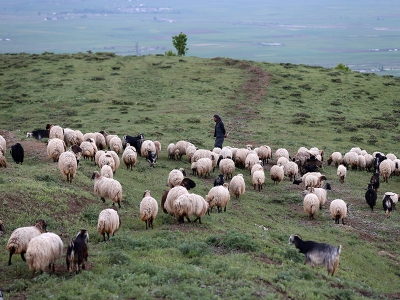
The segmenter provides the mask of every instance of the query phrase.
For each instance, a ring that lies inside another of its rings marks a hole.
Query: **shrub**
[[[226,234],[218,236],[212,236],[207,239],[206,243],[216,246],[224,247],[229,250],[238,250],[246,252],[258,251],[259,247],[250,235],[242,233],[237,230],[230,230]]]
[[[165,56],[177,56],[177,54],[171,50],[167,50],[169,51],[165,52]]]

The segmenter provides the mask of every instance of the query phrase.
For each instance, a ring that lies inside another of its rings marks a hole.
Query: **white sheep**
[[[159,154],[161,151],[162,147],[161,142],[157,141],[154,141],[154,143],[156,150],[156,155],[159,156]]]
[[[343,160],[342,154],[339,152],[333,152],[330,157],[329,157],[327,161],[330,166],[333,162],[336,168],[340,165],[338,164],[342,164]]]
[[[343,183],[344,183],[344,179],[346,176],[347,172],[347,168],[342,164],[340,164],[337,168],[337,176],[339,176],[340,182]]]
[[[96,137],[95,133],[91,132],[87,133],[86,132],[83,136],[83,141],[87,141],[89,139],[93,139],[94,143],[96,141]]]
[[[120,228],[121,224],[121,220],[115,207],[110,209],[105,209],[100,212],[98,219],[97,229],[99,233],[99,234],[103,236],[103,241],[105,242],[106,241],[105,236],[106,233],[107,235],[108,240],[110,240],[110,235],[114,236],[115,232]]]
[[[176,186],[169,190],[164,203],[162,200],[161,206],[164,212],[168,213],[172,215],[174,214],[174,203],[176,200],[180,195],[189,193],[187,189],[185,187],[181,186]]]
[[[284,148],[280,148],[276,150],[275,155],[276,160],[277,160],[281,157],[285,157],[289,160],[290,159],[288,150],[287,150]]]
[[[384,182],[388,183],[388,179],[390,176],[392,172],[392,162],[394,165],[394,162],[388,159],[384,160],[379,164],[379,170],[380,176],[382,176]]]
[[[105,198],[110,199],[113,201],[113,205],[118,202],[119,209],[121,207],[122,195],[122,187],[120,183],[116,180],[114,179],[101,176],[99,172],[95,171],[92,176],[92,178],[94,181],[94,192],[98,195],[100,196],[102,201],[105,202]]]
[[[309,187],[308,189],[303,191],[303,195],[306,195],[310,193],[314,193],[318,198],[319,202],[319,208],[321,209],[323,205],[325,205],[328,199],[327,194],[327,189],[323,188],[317,188]]]
[[[191,145],[187,147],[186,152],[186,156],[188,161],[191,162],[192,160],[192,158],[195,152],[198,150],[194,145]],[[175,156],[179,154],[179,150],[178,149],[178,154],[175,154]]]
[[[7,145],[5,144],[7,144],[5,139],[1,134],[0,136],[0,146],[4,152],[5,150],[6,152],[7,147],[6,147]]]
[[[359,155],[361,155],[362,151],[360,147],[354,147],[350,149],[350,152],[354,152],[358,154]]]
[[[191,162],[196,162],[201,158],[207,158],[211,159],[211,157],[217,157],[217,155],[211,151],[210,150],[202,149],[197,149],[194,153],[191,159]]]
[[[149,151],[153,151],[151,152],[156,153],[156,148],[154,142],[150,140],[144,140],[141,146],[141,156],[143,157],[147,157]]]
[[[174,143],[170,143],[167,148],[168,158],[175,160],[177,160],[179,156],[179,149],[177,149]]]
[[[64,140],[64,137],[63,128],[57,125],[53,125],[47,124],[46,129],[50,130],[49,131],[49,139],[60,138],[58,139]]]
[[[69,128],[64,128],[64,141],[67,146],[70,145],[70,146],[75,145],[80,145],[80,143],[76,131]]]
[[[366,168],[366,160],[364,155],[358,155],[358,169],[362,171],[364,171]]]
[[[94,135],[93,139],[94,139],[96,146],[99,149],[97,150],[101,150],[106,149],[107,143],[105,138],[104,135],[99,132],[95,132]]]
[[[232,152],[230,147],[224,147],[221,149],[220,156],[221,154],[224,159],[228,158],[232,158],[233,156]]]
[[[352,151],[345,153],[345,154],[343,158],[343,164],[347,167],[351,167],[351,169],[356,170],[358,166],[358,155],[356,152]]]
[[[334,219],[335,220],[335,224],[339,224],[340,223],[340,219],[342,220],[342,224],[345,225],[344,220],[347,216],[348,206],[342,199],[336,199],[332,201],[330,205],[330,212],[333,220]]]
[[[264,170],[256,170],[252,175],[252,183],[255,191],[256,188],[257,186],[259,193],[262,189],[262,187],[265,181],[265,175]]]
[[[58,166],[60,171],[62,175],[66,177],[68,182],[72,184],[72,179],[75,177],[78,165],[76,156],[75,156],[74,152],[73,152],[69,150],[60,154],[58,162]]]
[[[98,150],[95,155],[95,160],[94,158],[95,164],[95,166],[98,166],[99,159],[102,155],[106,153],[106,151],[102,150]]]
[[[122,140],[117,136],[113,136],[109,141],[109,145],[108,143],[109,150],[115,151],[118,156],[120,152],[121,152],[123,148],[122,144]]]
[[[298,169],[298,165],[294,162],[292,161],[290,161],[286,164],[285,168],[286,176],[290,178],[288,179],[291,181],[295,180],[294,179],[297,175],[299,171]]]
[[[207,158],[200,158],[200,159],[196,161],[196,168],[198,177],[205,177],[210,176],[210,172],[212,171],[213,167],[212,161],[211,159],[206,157]]]
[[[208,204],[202,196],[195,194],[184,194],[179,196],[174,203],[174,215],[176,219],[177,219],[179,223],[183,223],[185,216],[189,223],[191,222],[189,218],[192,215],[196,216],[196,218],[193,222],[199,221],[200,224],[202,224],[201,217],[205,215],[208,209]]]
[[[264,167],[259,163],[255,164],[254,164],[251,170],[251,176],[252,176],[254,172],[260,170],[264,170]]]
[[[238,174],[232,178],[230,184],[230,191],[231,195],[235,196],[235,198],[239,198],[241,195],[245,193],[245,180],[244,182],[243,174]]]
[[[206,201],[209,205],[209,210],[211,210],[212,211],[213,206],[217,206],[217,210],[219,214],[222,210],[223,208],[225,213],[226,211],[226,207],[228,204],[230,200],[230,195],[227,182],[226,184],[225,182],[222,186],[216,186],[210,189],[208,193],[205,198]]]
[[[246,148],[240,148],[238,149],[237,149],[234,157],[234,161],[236,166],[242,168],[246,167],[245,166],[245,162],[247,155],[249,152],[250,151]]]
[[[109,178],[113,178],[113,171],[111,166],[107,165],[103,165],[100,171],[101,176]]]
[[[93,161],[95,157],[95,155],[98,150],[94,139],[92,138],[87,139],[89,140],[84,140],[80,145],[81,150],[82,148],[82,155],[84,158],[85,159],[89,159],[89,158]]]
[[[254,165],[260,162],[258,155],[254,150],[250,151],[246,157],[245,161],[245,165],[246,169],[250,172],[248,173],[251,174],[251,170]]]
[[[55,274],[55,262],[62,257],[63,247],[63,243],[60,237],[56,234],[48,232],[32,238],[28,245],[26,253],[26,259],[30,270],[32,270],[32,274],[31,276],[33,279],[35,271],[39,271],[44,272],[48,266],[51,271]]]
[[[48,140],[47,150],[47,154],[49,158],[53,159],[53,162],[58,162],[59,158],[61,154],[62,153],[66,151],[66,147],[65,142],[61,139],[57,138],[53,138],[53,139]]]
[[[320,204],[319,200],[316,194],[312,193],[308,193],[308,194],[304,196],[303,202],[304,212],[308,215],[309,219],[313,219],[319,208]]]
[[[98,165],[100,169],[105,165],[109,165],[112,169],[113,173],[115,172],[116,168],[115,164],[115,160],[114,159],[110,153],[107,153],[110,151],[106,151],[108,152],[102,153],[104,154],[100,156],[98,161]]]
[[[29,241],[33,238],[45,232],[46,232],[47,223],[43,220],[37,220],[34,226],[25,227],[21,227],[14,230],[10,236],[6,248],[9,252],[9,258],[8,265],[11,265],[11,259],[13,254],[20,254],[23,261],[26,261],[24,255],[27,249]]]
[[[366,169],[367,171],[371,171],[373,168],[374,157],[370,154],[367,153],[365,154],[364,155],[366,163]]]
[[[309,187],[314,187],[318,188],[322,186],[322,181],[327,179],[325,175],[317,176],[313,175],[309,175],[305,178],[305,180],[304,182],[306,190]]]
[[[285,174],[284,166],[273,165],[270,170],[270,177],[272,181],[273,179],[274,184],[279,184],[284,178],[284,172]]]
[[[216,154],[220,155],[222,149],[218,147],[214,147],[212,150],[212,152],[216,153]]]
[[[149,227],[153,228],[153,222],[157,215],[158,211],[158,204],[156,200],[152,197],[151,196],[151,191],[147,190],[146,190],[140,203],[140,219],[146,223],[146,231]]]
[[[122,155],[122,159],[124,163],[128,170],[130,167],[131,171],[133,167],[135,167],[137,159],[137,153],[135,147],[129,145],[131,144],[127,143],[126,146],[126,147]]]
[[[286,166],[289,161],[290,160],[285,157],[283,155],[281,158],[280,156],[277,160],[276,165],[280,166],[284,166],[285,170],[286,168]]]
[[[193,145],[187,141],[181,140],[175,144],[176,148],[177,149],[179,154],[178,155],[178,159],[181,159],[183,155],[186,155],[186,150],[189,145]]]
[[[268,159],[271,159],[272,157],[272,152],[271,148],[267,145],[263,145],[259,147],[257,153],[259,157],[259,158],[263,163],[264,165],[268,163]]]
[[[112,151],[106,151],[107,154],[109,154],[113,157],[115,165],[115,170],[114,172],[119,168],[120,164],[120,160],[118,154],[114,151],[110,150]]]
[[[186,175],[184,168],[180,168],[178,171],[178,169],[174,169],[170,171],[168,178],[167,185],[171,188],[180,185],[182,181]]]

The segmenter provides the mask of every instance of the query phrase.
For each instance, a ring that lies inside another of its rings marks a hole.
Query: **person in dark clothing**
[[[221,119],[219,115],[215,114],[213,117],[214,121],[216,122],[215,126],[214,137],[216,138],[215,141],[214,147],[217,147],[222,149],[222,145],[224,141],[224,138],[226,138],[226,133],[225,129],[224,124]]]

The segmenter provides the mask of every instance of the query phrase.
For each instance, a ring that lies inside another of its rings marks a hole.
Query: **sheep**
[[[122,141],[124,148],[126,144],[129,144],[135,148],[138,155],[141,155],[140,149],[141,151],[141,146],[144,140],[144,135],[141,133],[140,133],[136,136],[124,135]]]
[[[62,127],[61,127],[57,125],[48,124],[47,123],[46,128],[49,132],[49,138],[51,139],[56,138],[60,138],[58,139],[64,140],[64,135]]]
[[[94,132],[94,136],[93,138],[95,142],[97,149],[100,150],[106,149],[106,147],[107,143],[105,138],[103,134],[99,132]]]
[[[293,163],[294,161],[298,166],[300,168],[305,164],[306,160],[310,158],[310,154],[308,149],[304,147],[300,147],[295,155],[293,159]]]
[[[245,165],[246,169],[250,172],[248,173],[251,174],[251,170],[253,166],[254,165],[260,162],[258,155],[253,149],[252,151],[250,151],[246,157],[245,161]]]
[[[382,203],[383,203],[383,208],[386,214],[387,218],[391,217],[390,216],[390,214],[393,208],[393,201],[390,195],[386,195],[385,193]]]
[[[373,163],[374,159],[372,155],[367,153],[365,154],[364,155],[366,163],[366,169],[369,173],[373,168]]]
[[[78,145],[80,145],[78,137],[76,132],[73,130],[69,128],[64,128],[64,141],[67,146]]]
[[[272,181],[273,179],[274,184],[279,184],[284,178],[284,166],[273,165],[270,170],[270,177]]]
[[[217,206],[217,209],[218,213],[222,212],[222,208],[225,213],[226,211],[226,207],[228,204],[230,200],[230,195],[227,182],[226,184],[225,182],[224,184],[220,186],[216,186],[210,189],[210,190],[206,196],[205,199],[209,206],[208,215],[214,206]]]
[[[124,163],[127,168],[128,171],[129,167],[131,171],[133,167],[135,167],[137,159],[137,153],[135,147],[129,145],[131,144],[127,143],[126,147],[122,155],[122,159]]]
[[[215,178],[214,183],[214,187],[217,186],[223,185],[224,183],[224,175],[222,174],[220,174]]]
[[[0,146],[0,167],[4,167],[5,168],[7,167],[7,163],[6,158],[4,154],[4,149],[3,151],[2,146]]]
[[[173,215],[174,213],[174,203],[179,196],[183,194],[187,194],[189,193],[187,189],[185,187],[181,186],[177,186],[172,188],[167,192],[165,192],[161,201],[161,206],[164,212]]]
[[[177,198],[173,205],[175,218],[177,219],[179,223],[184,223],[185,216],[189,223],[192,221],[188,218],[192,215],[196,216],[196,218],[193,222],[199,221],[200,224],[202,224],[201,217],[205,215],[208,209],[208,204],[201,195],[194,194],[183,194]]]
[[[196,168],[198,177],[203,177],[210,176],[210,172],[212,171],[212,161],[211,159],[206,157],[207,158],[200,158],[196,163]]]
[[[113,172],[114,173],[116,169],[115,162],[115,161],[111,154],[107,152],[100,156],[98,163],[99,168],[102,169],[103,166],[107,165],[111,167]]]
[[[286,164],[285,169],[286,176],[288,176],[290,181],[293,181],[296,176],[297,176],[298,172],[298,166],[295,162],[291,161],[290,161]]]
[[[292,234],[289,239],[289,244],[294,244],[297,249],[299,249],[299,252],[305,254],[305,259],[304,264],[308,264],[312,267],[320,265],[324,265],[329,275],[333,276],[337,270],[339,265],[339,259],[342,247],[340,244],[337,248],[335,246],[328,244],[311,241],[303,241],[299,234]]]
[[[371,183],[376,193],[377,193],[380,185],[379,173],[377,172],[376,172],[371,176],[370,180],[370,184]]]
[[[68,246],[66,254],[66,261],[67,269],[72,277],[73,268],[75,267],[76,274],[80,273],[81,269],[80,270],[80,265],[82,265],[82,269],[85,270],[85,262],[87,262],[88,256],[88,248],[86,242],[89,238],[88,231],[82,228],[74,240],[71,240]]]
[[[83,133],[79,130],[74,130],[75,134],[76,137],[78,142],[77,145],[79,145],[84,141],[83,137]]]
[[[386,192],[383,197],[383,199],[387,196],[389,196],[391,199],[393,203],[393,209],[396,209],[396,205],[398,201],[399,197],[399,194],[398,194],[391,192]]]
[[[371,209],[371,211],[373,211],[373,207],[376,205],[377,195],[376,191],[374,189],[372,184],[370,182],[367,187],[367,190],[365,194],[365,198],[367,203]]]
[[[176,169],[171,170],[168,176],[167,186],[171,188],[180,185],[182,181],[186,175],[184,168],[182,168],[178,169],[180,170]]]
[[[386,155],[387,159],[389,159],[393,161],[397,159],[396,155],[395,155],[391,153],[387,154]]]
[[[264,165],[268,163],[268,159],[271,159],[272,157],[272,152],[270,147],[266,145],[263,145],[259,147],[257,153],[260,159]]]
[[[106,153],[111,155],[114,160],[115,165],[115,169],[114,174],[119,167],[120,165],[120,160],[118,154],[114,151],[110,150],[112,151],[106,151]]]
[[[310,187],[307,189],[303,191],[303,195],[305,195],[309,193],[313,193],[318,197],[319,203],[319,209],[321,209],[323,205],[325,205],[328,199],[327,194],[327,190],[331,190],[331,188],[330,184],[326,184],[323,188],[316,188]]]
[[[345,225],[344,220],[347,216],[348,208],[348,204],[347,204],[341,199],[336,199],[332,201],[330,205],[330,212],[333,220],[334,219],[335,220],[335,224],[339,224],[340,222],[340,220],[342,220],[342,224]]]
[[[109,150],[115,151],[118,156],[119,154],[123,148],[122,144],[122,140],[117,136],[115,136],[110,139],[108,144]]]
[[[281,157],[285,157],[289,160],[290,159],[289,152],[284,148],[280,148],[275,151],[275,155],[276,161]]]
[[[212,150],[212,152],[217,153],[215,154],[220,154],[222,149],[218,147],[214,147]]]
[[[223,147],[221,150],[220,154],[224,159],[227,158],[232,158],[233,155],[231,149],[228,147]]]
[[[338,164],[342,164],[343,158],[341,153],[339,152],[333,152],[330,157],[329,157],[327,161],[328,165],[331,165],[333,162],[336,168],[340,165]]]
[[[60,154],[58,163],[58,167],[62,175],[66,177],[67,178],[67,182],[72,183],[72,179],[75,177],[78,165],[76,156],[73,152],[68,150],[68,151],[64,152]]]
[[[353,151],[345,153],[345,154],[343,158],[343,165],[347,166],[345,167],[349,167],[353,170],[356,170],[358,166],[358,154],[355,152],[351,152]]]
[[[201,158],[207,158],[211,159],[211,157],[217,157],[216,154],[209,150],[203,149],[199,149],[195,151],[191,159],[191,162],[196,162]]]
[[[153,230],[153,222],[157,215],[158,211],[158,204],[156,200],[152,197],[151,196],[151,192],[147,189],[144,193],[144,194],[140,203],[140,219],[145,222],[146,226],[146,230],[151,227]]]
[[[150,140],[144,140],[141,147],[141,156],[146,157],[147,157],[149,151],[156,153],[156,148],[154,142]]]
[[[32,270],[31,278],[33,278],[35,271],[39,271],[44,272],[48,265],[50,270],[52,270],[53,274],[55,273],[55,262],[61,258],[63,249],[63,243],[60,237],[56,233],[48,232],[32,238],[28,245],[26,252],[26,260],[30,270]]]
[[[198,150],[194,145],[191,145],[187,147],[186,152],[186,156],[188,161],[191,162],[195,152]],[[175,149],[175,151],[174,155],[177,157],[178,154],[179,156],[179,150]]]
[[[150,149],[147,153],[146,159],[149,163],[151,167],[155,168],[155,165],[158,157],[155,151],[150,151]]]
[[[98,150],[98,149],[93,138],[88,138],[90,139],[84,140],[80,145],[81,150],[82,148],[82,155],[84,158],[85,159],[89,159],[89,158],[93,161]]]
[[[109,178],[111,178],[112,180],[113,176],[113,171],[111,166],[107,165],[103,165],[100,171],[101,176]]]
[[[192,175],[197,176],[197,162],[192,162],[191,165]]]
[[[99,160],[102,155],[106,153],[106,151],[100,150],[98,150],[95,155],[94,162],[95,162],[95,166],[98,166],[99,164]]]
[[[243,174],[238,174],[232,178],[230,184],[230,191],[231,195],[235,196],[235,198],[239,198],[241,195],[245,193],[245,180],[244,182]]]
[[[154,141],[154,143],[156,150],[156,155],[159,156],[159,154],[161,151],[162,146],[160,142],[158,141]]]
[[[318,176],[312,175],[308,175],[305,179],[304,183],[306,188],[311,187],[316,187],[318,188],[322,186],[322,181],[327,179],[325,175]]]
[[[196,183],[194,181],[189,178],[184,178],[181,183],[180,185],[186,188],[188,191],[193,188],[196,187]]]
[[[248,149],[244,148],[240,148],[238,149],[237,150],[234,158],[235,166],[236,166],[240,168],[244,168],[245,166],[245,162],[247,155],[249,151]]]
[[[62,153],[66,151],[66,147],[65,142],[61,139],[57,138],[53,138],[48,141],[47,150],[47,154],[49,158],[53,159],[53,162],[58,162],[59,158],[61,154]]]
[[[0,222],[0,235],[6,234],[6,230],[4,225],[1,219]]]
[[[183,140],[179,140],[175,145],[178,150],[178,159],[181,159],[183,155],[186,155],[186,150],[189,145],[191,145],[192,144],[188,142]]]
[[[263,170],[264,172],[264,168],[262,164],[258,163],[254,165],[253,166],[251,170],[251,177],[255,171]]]
[[[384,182],[388,183],[388,179],[390,176],[392,172],[392,170],[391,161],[387,159],[382,161],[379,166],[379,172],[382,177]]]
[[[315,156],[319,161],[323,161],[324,153],[324,151],[319,149],[315,147],[313,147],[309,149],[309,154],[310,152],[311,156]]]
[[[233,160],[229,158],[226,158],[219,161],[219,166],[220,172],[222,175],[223,173],[226,180],[231,179],[235,171],[235,164]]]
[[[351,148],[349,152],[354,152],[359,155],[361,155],[362,150],[360,150],[362,149],[358,147],[355,147]]]
[[[309,219],[314,219],[314,217],[318,210],[320,206],[320,202],[316,194],[315,194],[311,192],[304,196],[303,203],[304,212],[308,215]]]
[[[366,170],[366,160],[364,156],[362,155],[358,155],[358,169],[361,171]]]
[[[381,162],[382,162],[387,159],[386,156],[385,156],[381,153],[374,152],[373,156],[374,158],[373,164],[374,168],[374,172],[379,172],[379,170]]]
[[[29,132],[28,132],[26,136],[27,138],[29,137],[33,137],[37,140],[41,140],[43,138],[49,138],[49,131],[45,129],[40,129]]]
[[[167,148],[168,158],[170,159],[177,160],[179,155],[179,149],[177,149],[174,143],[170,143]]]
[[[47,222],[41,219],[36,221],[36,223],[34,226],[24,227],[18,228],[13,231],[9,239],[6,247],[9,252],[9,258],[8,265],[11,265],[11,259],[13,254],[20,254],[23,261],[26,261],[24,255],[27,249],[29,241],[34,237],[46,232]]]
[[[346,176],[347,172],[347,168],[342,164],[340,164],[337,168],[337,176],[339,176],[340,183],[344,184],[344,179]]]
[[[115,234],[115,232],[117,232],[121,225],[121,220],[116,209],[114,205],[111,209],[105,209],[100,212],[98,219],[97,229],[99,233],[99,234],[103,236],[103,242],[106,242],[105,235],[106,233],[107,235],[108,240],[110,240],[110,233],[113,237]]]
[[[102,201],[105,202],[105,198],[110,199],[113,201],[113,205],[117,202],[120,209],[121,207],[122,195],[122,186],[117,180],[101,176],[99,172],[95,171],[96,172],[93,172],[92,178],[94,181],[94,192],[98,195],[100,196]]]
[[[277,160],[276,165],[280,166],[284,166],[286,170],[286,166],[289,161],[287,158],[282,156],[283,157],[279,157]]]
[[[15,163],[17,164],[21,163],[22,165],[24,158],[24,150],[21,144],[20,143],[16,143],[16,144],[11,146],[10,153]]]
[[[264,170],[255,170],[252,176],[252,183],[255,191],[256,187],[257,187],[259,192],[261,192],[263,184],[264,184],[265,180],[265,175]]]

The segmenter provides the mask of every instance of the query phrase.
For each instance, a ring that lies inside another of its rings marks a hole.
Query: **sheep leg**
[[[344,218],[342,218],[342,224],[345,225]]]
[[[221,213],[222,211],[223,210],[219,207],[221,206],[217,206],[218,213]]]
[[[257,189],[256,188],[256,184],[253,184],[253,190]]]
[[[121,208],[121,205],[119,200],[118,203],[119,208]]]
[[[224,212],[226,212],[226,205],[224,208]]]
[[[190,222],[191,224],[191,221],[187,215],[186,218],[189,224]]]

